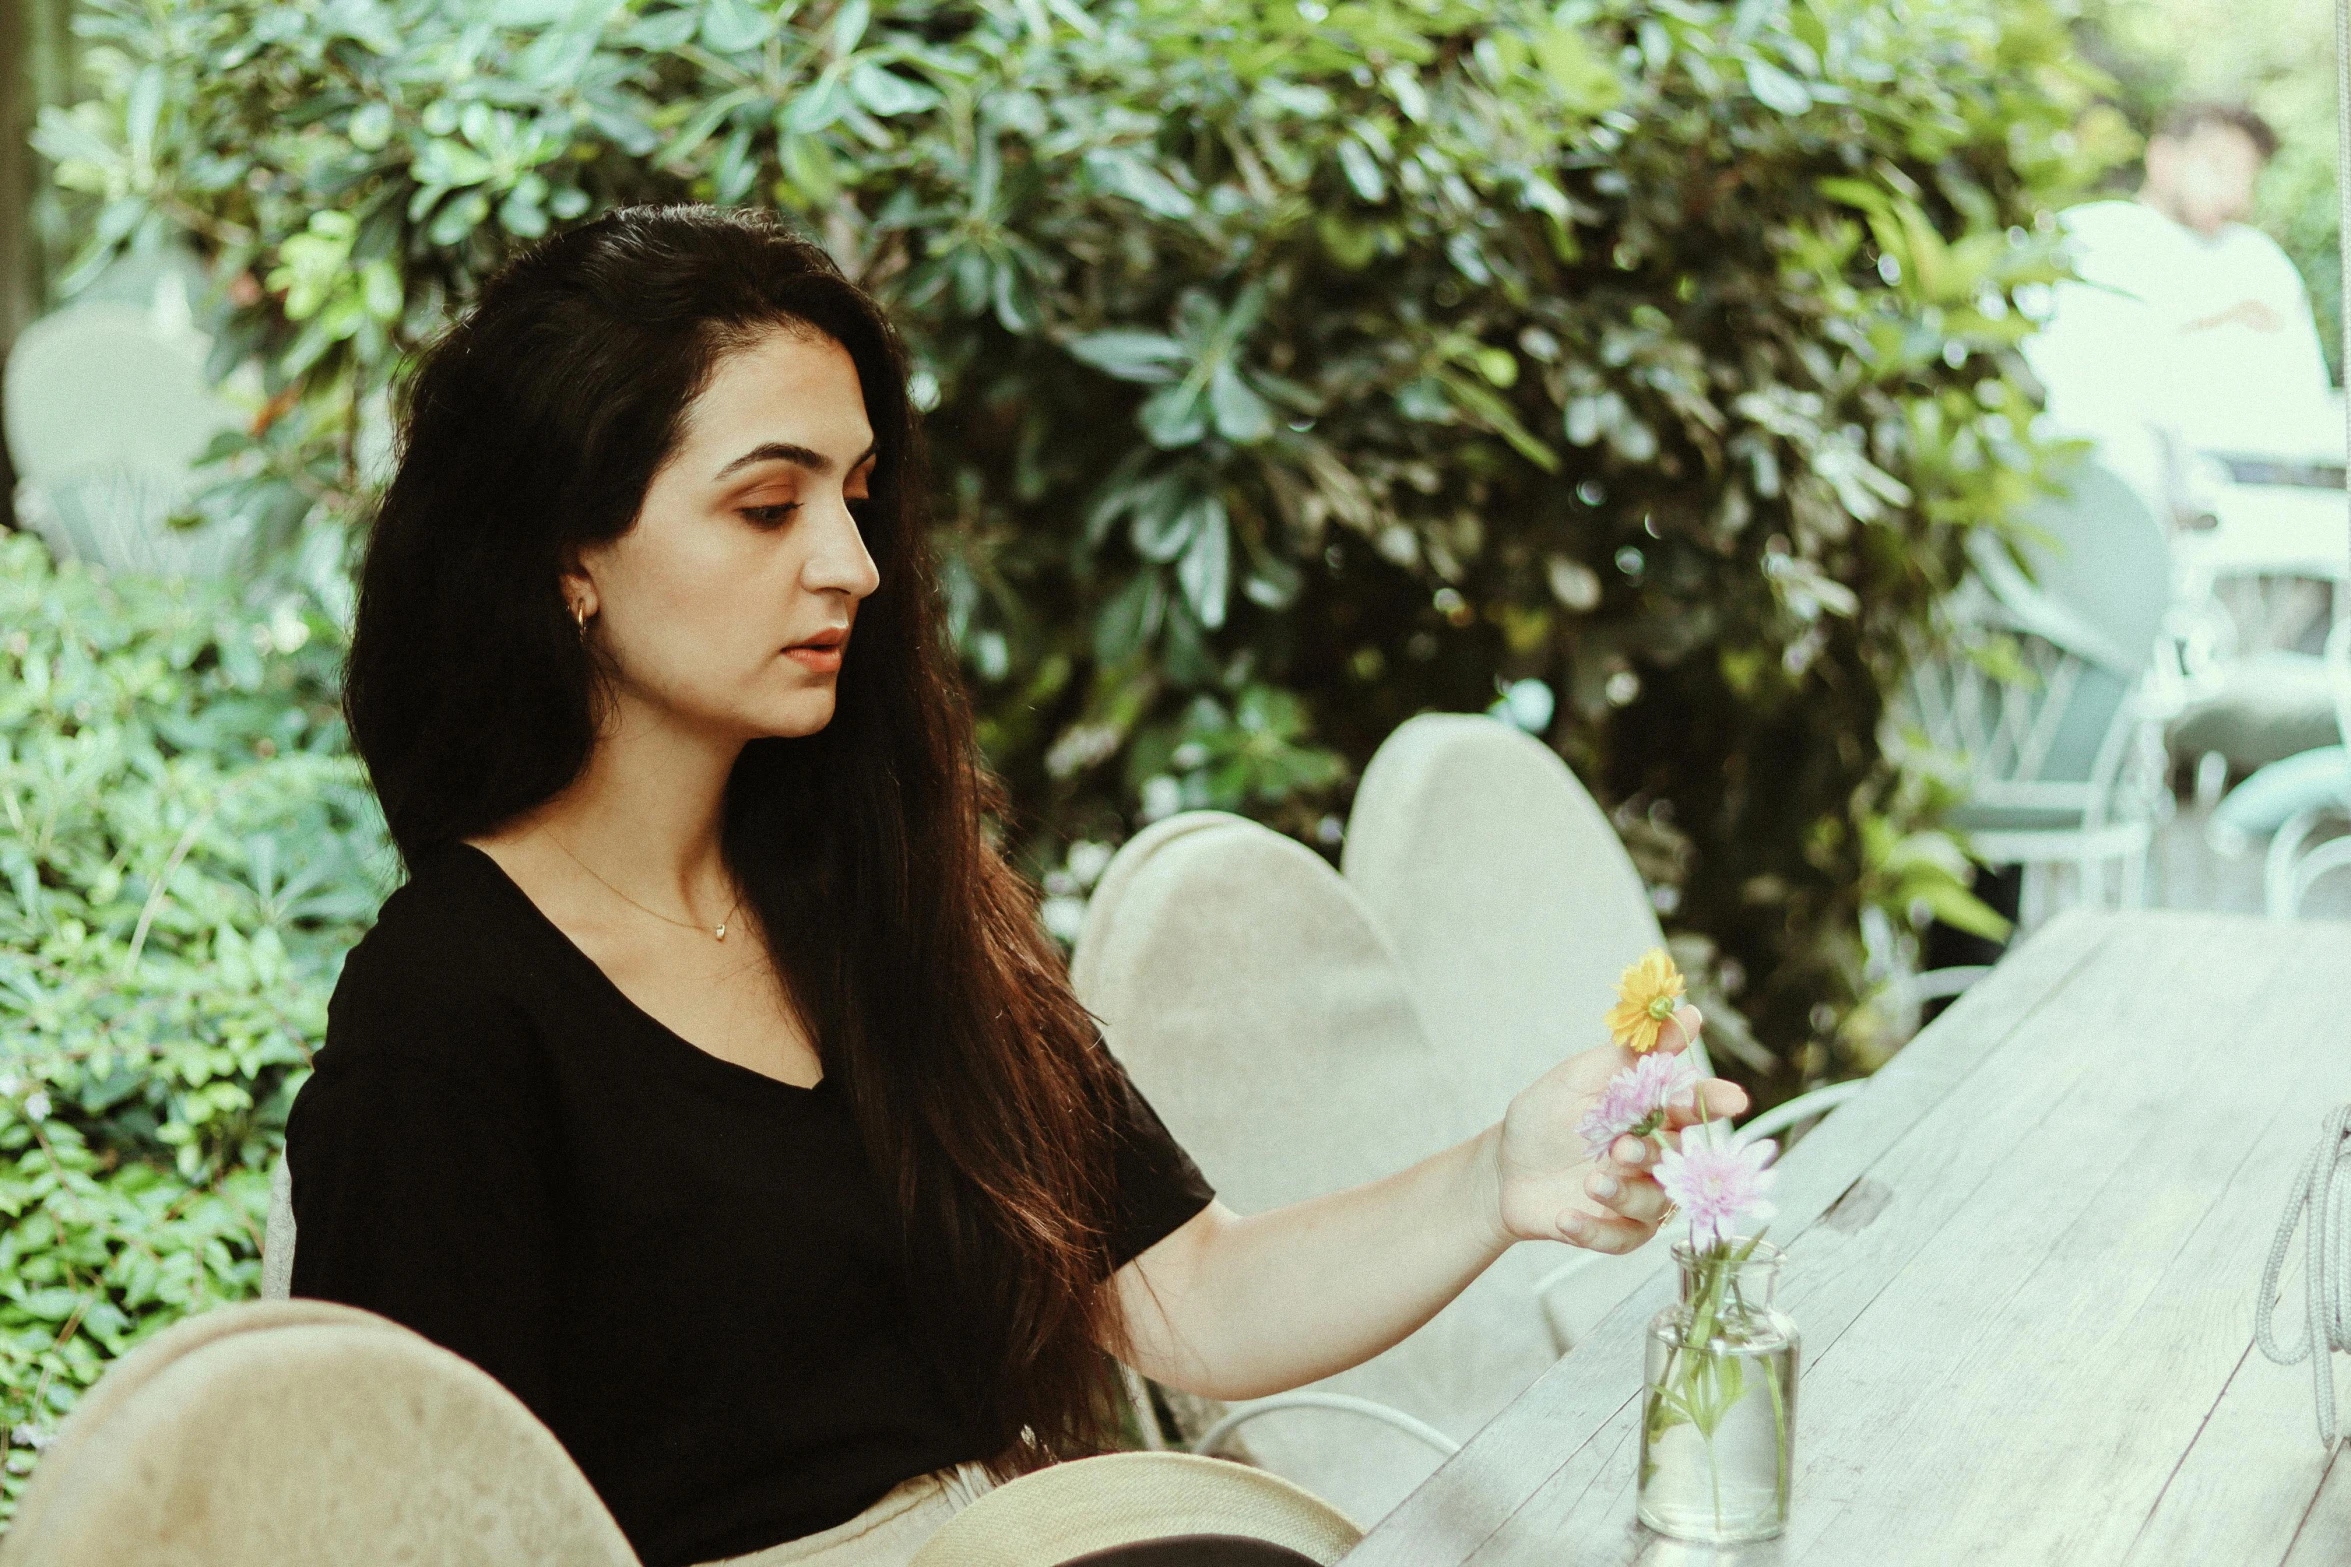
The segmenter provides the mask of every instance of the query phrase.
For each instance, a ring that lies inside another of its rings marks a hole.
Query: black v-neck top
[[[949,1410],[914,1322],[888,1211],[842,1093],[831,1078],[803,1089],[705,1052],[644,1013],[479,849],[456,843],[423,858],[347,961],[331,1000],[326,1041],[292,1109],[287,1136],[297,1227],[292,1293],[344,1301],[399,1321],[478,1364],[524,1400],[577,1460],[647,1567],[681,1567],[760,1549],[845,1522],[908,1477],[988,1456]],[[1212,1195],[1201,1174],[1129,1083],[1113,1255],[1123,1265],[1201,1211]]]

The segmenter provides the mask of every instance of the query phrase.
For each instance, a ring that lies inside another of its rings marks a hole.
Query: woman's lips
[[[786,647],[783,653],[813,673],[835,673],[841,668],[847,639],[846,631],[828,631],[806,641]]]

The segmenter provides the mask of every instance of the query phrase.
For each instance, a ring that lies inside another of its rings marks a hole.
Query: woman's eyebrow
[[[804,469],[813,475],[821,476],[834,471],[833,459],[811,449],[788,442],[767,442],[732,460],[712,477],[717,482],[742,469],[765,461],[783,461]],[[852,471],[877,453],[878,446],[870,445],[849,466]]]

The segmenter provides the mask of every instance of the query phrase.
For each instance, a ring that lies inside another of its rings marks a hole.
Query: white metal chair
[[[1343,854],[1343,871],[1408,973],[1425,1024],[1462,1073],[1498,1104],[1573,1051],[1602,1042],[1602,1019],[1624,967],[1665,941],[1645,887],[1614,827],[1559,756],[1543,743],[1494,717],[1432,713],[1408,720],[1384,741],[1366,768],[1352,809]],[[1620,1258],[1548,1244],[1516,1247],[1496,1268],[1535,1297],[1561,1352],[1579,1338],[1657,1265],[1651,1249]],[[1746,1123],[1736,1136],[1775,1136],[1816,1121],[1862,1091],[1857,1082],[1832,1085],[1775,1107]],[[1953,995],[1981,970],[1924,976],[1920,994]],[[1701,1070],[1712,1071],[1703,1043],[1695,1051]]]
[[[115,1362],[82,1399],[39,1462],[0,1547],[0,1567],[100,1567],[167,1562],[186,1567],[377,1567],[426,1561],[464,1567],[563,1562],[588,1567],[637,1567],[638,1559],[593,1488],[551,1432],[489,1374],[397,1323],[345,1305],[304,1300],[248,1302],[216,1308],[176,1323]]]
[[[281,1149],[272,1170],[271,1199],[263,1241],[260,1296],[265,1299],[291,1299],[291,1282],[297,1231],[292,1201],[292,1178],[289,1159]]]
[[[2309,561],[2197,556],[2203,540],[2183,534],[2174,547],[2193,563],[2183,568],[2165,658],[2157,666],[2172,694],[2166,711],[2170,754],[2198,765],[2200,793],[2215,795],[2230,772],[2248,773],[2336,740],[2335,704],[2324,659],[2308,650],[2313,639],[2350,608],[2344,578],[2351,561],[2337,561],[2330,572]],[[2333,504],[2343,510],[2345,497],[2336,491]]]
[[[2339,837],[2311,846],[2313,838],[2330,824],[2351,820],[2351,787],[2331,791],[2321,788],[2310,802],[2294,812],[2272,836],[2264,866],[2265,907],[2271,918],[2297,918],[2310,887],[2321,877],[2351,862],[2351,836]],[[2337,621],[2327,637],[2323,660],[2331,685],[2342,746],[2351,752],[2351,617]]]
[[[150,280],[154,295],[143,303],[108,297],[77,302],[35,321],[19,336],[6,365],[3,422],[10,455],[20,478],[15,503],[19,522],[42,537],[61,558],[80,558],[109,569],[180,575],[218,575],[234,569],[252,533],[251,519],[174,526],[190,504],[196,459],[215,435],[243,423],[243,413],[204,377],[207,340],[193,327],[183,273],[168,269]]]
[[[1548,745],[1493,717],[1427,713],[1404,722],[1383,742],[1365,769],[1351,810],[1342,857],[1343,874],[1401,961],[1425,1024],[1452,1064],[1496,1108],[1568,1055],[1605,1041],[1604,1019],[1623,969],[1665,941],[1646,888],[1606,815]],[[1649,1271],[1654,1258],[1621,1259],[1542,1242],[1513,1248],[1495,1270],[1534,1303],[1559,1351]],[[1712,1071],[1702,1044],[1695,1058],[1702,1071]]]
[[[2143,902],[2146,864],[2158,813],[2168,801],[2158,718],[2141,700],[2172,591],[2168,545],[2161,523],[2130,486],[2093,464],[2079,473],[2065,502],[2035,510],[2022,548],[2033,568],[2029,577],[1997,542],[1980,536],[1969,552],[1975,571],[1958,603],[1972,648],[1916,662],[1899,719],[1914,723],[1932,749],[1960,761],[1969,798],[1954,819],[1981,861],[2027,867],[2022,925],[2031,926],[2047,899],[2046,872],[2055,865],[2077,867],[2085,901],[2104,902],[2107,866],[2118,867],[2120,900],[2128,907]],[[2002,648],[2023,664],[2022,677],[2000,665]]]
[[[1073,956],[1073,983],[1119,1059],[1227,1201],[1244,1211],[1260,1211],[1380,1177],[1478,1132],[1506,1108],[1431,1037],[1394,952],[1346,880],[1306,847],[1237,816],[1199,811],[1162,820],[1119,850],[1096,888]],[[1208,1452],[1245,1435],[1249,1456],[1369,1524],[1389,1510],[1554,1359],[1550,1338],[1521,1281],[1490,1273],[1405,1341],[1362,1365],[1301,1390],[1211,1414],[1172,1438]]]
[[[2281,905],[2271,909],[2273,916],[2291,919],[2300,918],[2305,900],[2315,884],[2323,877],[2333,872],[2351,868],[2351,835],[2331,840],[2306,853],[2295,864],[2286,885]]]

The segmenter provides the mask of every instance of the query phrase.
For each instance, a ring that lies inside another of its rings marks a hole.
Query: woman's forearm
[[[1629,1050],[1614,1044],[1570,1057],[1514,1097],[1502,1123],[1387,1178],[1250,1217],[1212,1205],[1119,1272],[1113,1283],[1125,1336],[1116,1351],[1142,1373],[1169,1386],[1228,1401],[1282,1391],[1353,1366],[1391,1347],[1437,1314],[1516,1239],[1551,1239],[1601,1252],[1626,1252],[1650,1239],[1668,1208],[1647,1137],[1624,1136],[1597,1145],[1584,1124],[1606,1087],[1636,1062]],[[1692,1076],[1658,1111],[1669,1136],[1700,1119],[1729,1117],[1746,1109],[1746,1094],[1731,1083]],[[1697,1036],[1701,1015],[1687,1006],[1666,1023],[1657,1048],[1676,1054]]]
[[[1115,1283],[1129,1341],[1124,1359],[1154,1380],[1199,1395],[1227,1400],[1260,1396],[1321,1378],[1379,1354],[1433,1317],[1508,1247],[1497,1186],[1497,1126],[1387,1178],[1257,1215],[1241,1216],[1217,1202],[1120,1273]]]

